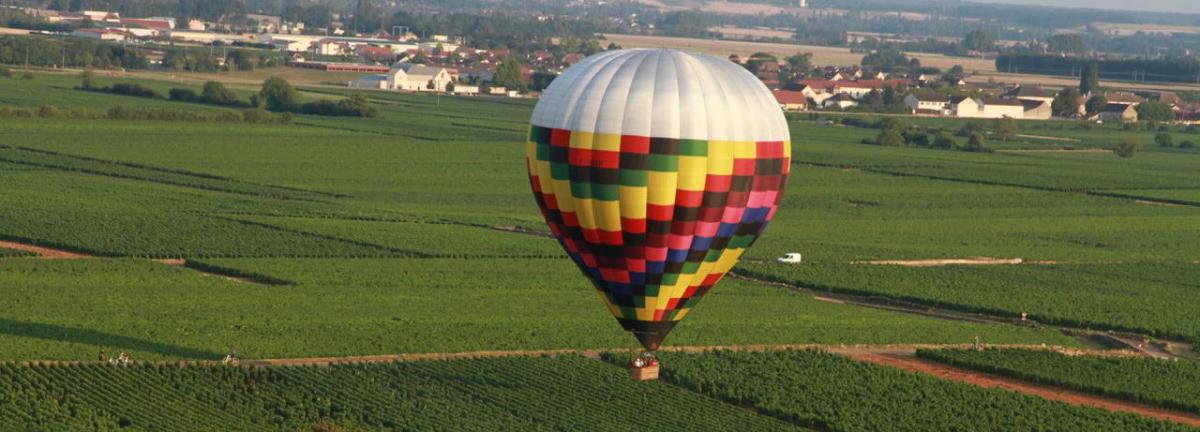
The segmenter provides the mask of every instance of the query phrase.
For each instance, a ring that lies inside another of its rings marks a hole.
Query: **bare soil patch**
[[[0,241],[0,248],[18,250],[24,251],[36,254],[38,259],[88,259],[95,257],[90,255],[18,242],[6,241]],[[210,272],[186,266],[186,259],[172,258],[170,259],[152,259],[151,261],[165,265],[191,269],[205,276],[218,277],[230,281],[247,284],[259,285],[259,283],[249,279]]]
[[[1168,202],[1148,200],[1143,199],[1139,199],[1134,202],[1138,204],[1149,205],[1161,206],[1172,207],[1187,207],[1187,206],[1180,204]]]
[[[48,259],[82,259],[91,258],[91,256],[83,254],[56,249],[28,244],[8,241],[0,241],[0,248],[8,249],[19,250],[36,254],[39,258]]]
[[[1191,414],[1112,399],[1090,395],[1048,386],[1034,384],[1020,380],[958,368],[904,354],[886,354],[863,352],[846,354],[853,359],[934,376],[942,379],[966,383],[987,388],[997,388],[1075,405],[1128,413],[1200,427],[1200,416]]]
[[[1113,150],[1101,148],[1049,148],[1047,149],[999,149],[995,151],[998,153],[1106,153],[1104,154],[1112,153]]]
[[[1025,263],[1025,259],[1017,258],[967,257],[969,258],[939,259],[903,260],[885,260],[865,261],[853,262],[856,264],[879,265],[892,265],[910,267],[930,267],[956,265],[1016,265]]]
[[[721,57],[737,54],[744,57],[756,52],[766,52],[781,58],[799,53],[813,53],[813,64],[826,65],[859,65],[864,54],[851,52],[848,48],[779,43],[674,37],[639,35],[604,34],[607,40],[627,48],[668,48],[708,54]],[[962,65],[967,71],[995,71],[994,61],[976,58],[950,57],[938,54],[918,53],[909,53],[910,56],[920,59],[922,65],[937,67],[947,69],[955,65]]]
[[[708,30],[719,33],[723,36],[728,37],[755,38],[763,38],[767,39],[771,38],[790,39],[793,35],[793,31],[780,30],[765,28],[751,28],[731,26],[722,26],[718,27],[710,27]]]
[[[1016,137],[1027,138],[1031,138],[1035,139],[1057,141],[1076,142],[1080,142],[1080,140],[1075,138],[1052,136],[1039,135],[1027,134],[1017,134]]]

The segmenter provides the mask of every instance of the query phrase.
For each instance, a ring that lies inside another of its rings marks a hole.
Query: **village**
[[[277,16],[247,14],[251,28],[233,28],[224,23],[165,17],[124,17],[108,11],[65,12],[27,8],[23,11],[51,22],[73,24],[71,36],[115,43],[168,44],[175,46],[213,46],[268,50],[286,55],[286,66],[334,72],[363,73],[359,78],[345,81],[345,86],[357,89],[412,92],[435,92],[468,96],[534,97],[569,66],[602,48],[598,44],[540,49],[519,53],[507,48],[474,48],[461,36],[439,34],[419,36],[403,26],[367,34],[352,34],[337,20],[327,28],[306,29],[303,22],[288,22]],[[1038,120],[1057,118],[1121,123],[1143,121],[1200,123],[1200,107],[1185,102],[1172,92],[1153,92],[1098,88],[1084,92],[1038,85],[966,82],[960,66],[947,71],[916,67],[868,67],[864,65],[808,65],[805,52],[782,60],[763,52],[744,57],[732,54],[729,59],[746,67],[768,87],[785,111],[881,112],[925,116],[995,119],[1002,118]],[[1142,118],[1140,104],[1155,103],[1155,118]],[[512,61],[506,76],[498,79],[503,64]],[[611,42],[607,49],[620,48]]]

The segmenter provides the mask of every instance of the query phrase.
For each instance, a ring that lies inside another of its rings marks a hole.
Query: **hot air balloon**
[[[545,90],[532,115],[527,148],[527,166],[533,194],[547,224],[567,253],[594,285],[602,300],[625,330],[632,332],[648,353],[657,350],[668,333],[736,263],[745,250],[755,242],[777,210],[789,170],[790,138],[786,121],[772,94],[753,74],[726,59],[665,49],[612,50],[588,57],[568,69]]]

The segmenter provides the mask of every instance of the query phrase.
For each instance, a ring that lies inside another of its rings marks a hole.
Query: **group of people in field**
[[[127,352],[122,351],[115,357],[111,356],[107,349],[101,349],[98,356],[98,362],[121,366],[127,366],[132,362],[131,358]],[[234,346],[221,362],[224,364],[237,366],[240,362],[239,349]]]
[[[113,365],[126,366],[131,363],[131,359],[127,352],[122,351],[115,357],[111,356],[106,349],[102,349],[99,354],[98,361],[108,363]]]

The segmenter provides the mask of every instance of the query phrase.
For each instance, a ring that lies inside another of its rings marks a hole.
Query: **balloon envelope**
[[[774,97],[757,78],[738,65],[721,58],[661,49],[610,50],[587,58],[563,72],[544,92],[533,112],[527,148],[527,164],[533,193],[549,227],[576,264],[593,283],[607,307],[625,329],[632,332],[647,350],[656,350],[664,337],[735,264],[742,253],[757,239],[776,212],[790,166],[790,138],[786,121]]]

